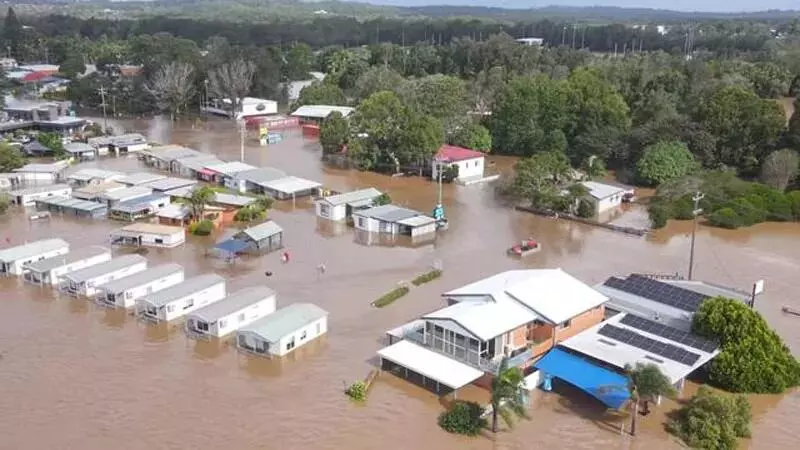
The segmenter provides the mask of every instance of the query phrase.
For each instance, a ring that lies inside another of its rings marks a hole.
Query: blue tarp
[[[628,382],[626,377],[614,371],[596,365],[591,362],[556,347],[534,364],[534,367],[542,371],[545,375],[549,375],[563,380],[590,394],[611,408],[618,409],[629,399],[629,393],[627,388]]]
[[[250,244],[244,241],[235,239],[229,239],[215,245],[214,248],[231,253],[237,253],[242,251],[248,248]]]

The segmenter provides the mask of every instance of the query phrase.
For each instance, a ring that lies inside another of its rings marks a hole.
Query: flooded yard
[[[185,246],[170,250],[152,249],[146,255],[152,265],[174,260],[184,266],[187,276],[213,271],[228,278],[229,291],[264,283],[278,292],[278,308],[296,302],[312,302],[329,311],[329,334],[281,360],[265,360],[239,354],[229,344],[188,340],[179,326],[148,326],[121,312],[106,310],[83,300],[60,297],[52,289],[24,284],[16,278],[0,279],[0,445],[0,449],[177,449],[224,446],[233,449],[527,449],[532,447],[649,449],[680,448],[663,430],[663,417],[655,413],[643,420],[638,438],[619,434],[621,416],[608,413],[580,395],[534,394],[532,420],[521,423],[513,430],[471,439],[450,436],[439,429],[435,419],[445,406],[432,394],[386,373],[376,381],[366,406],[352,405],[343,394],[344,385],[364,377],[374,365],[385,331],[442,305],[441,293],[496,272],[517,268],[560,267],[587,283],[598,283],[612,275],[640,272],[685,273],[688,266],[690,222],[676,223],[645,238],[514,211],[497,202],[491,185],[444,186],[443,196],[450,227],[428,246],[386,245],[318,221],[308,200],[280,203],[269,214],[284,230],[284,243],[292,255],[291,263],[281,264],[279,252],[229,263],[208,254],[215,237],[189,237]],[[796,279],[800,270],[800,224],[763,224],[738,232],[700,227],[697,237],[695,278],[748,290],[755,280],[766,279],[766,291],[755,304],[796,353],[800,350],[800,319],[781,314],[782,305],[800,308]],[[373,186],[389,194],[396,203],[429,213],[437,201],[437,185],[419,177],[401,178],[325,168],[321,165],[318,145],[291,131],[280,144],[260,148],[253,136],[245,146],[245,162],[258,166],[271,166],[341,191]],[[0,219],[0,238],[17,243],[50,237],[63,237],[74,247],[108,244],[108,232],[123,225],[107,221],[80,221],[54,215],[50,221],[30,222],[19,209]],[[154,120],[118,124],[130,131],[140,131],[157,142],[181,144],[231,160],[239,160],[239,136],[232,123],[215,120],[200,128]],[[799,441],[800,392],[780,397],[754,397],[753,449],[787,449]],[[410,294],[384,309],[371,308],[371,302],[398,284],[428,270],[438,260],[445,270],[442,279],[413,289]],[[506,247],[529,236],[543,243],[543,251],[521,260],[506,257]],[[129,171],[145,170],[135,157],[105,159],[82,165]],[[469,386],[459,397],[487,401],[487,392]],[[511,167],[511,159],[490,156],[499,171]],[[647,214],[633,211],[624,216],[639,225]],[[321,263],[328,268],[322,275],[315,268]]]

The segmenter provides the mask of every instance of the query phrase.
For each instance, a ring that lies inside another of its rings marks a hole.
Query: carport
[[[562,380],[584,391],[599,400],[610,408],[619,409],[630,397],[627,378],[621,374],[606,368],[597,365],[587,360],[559,348],[554,348],[534,364],[535,368],[543,372],[545,377],[551,376]]]

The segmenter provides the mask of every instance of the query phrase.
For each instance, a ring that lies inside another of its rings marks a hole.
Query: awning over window
[[[216,249],[232,253],[237,253],[242,251],[248,248],[250,244],[244,241],[235,239],[229,239],[214,245]]]
[[[599,400],[609,407],[616,409],[620,408],[630,397],[627,387],[629,382],[626,377],[616,372],[594,364],[589,361],[557,348],[552,350],[534,364],[536,368],[549,375],[563,380],[586,392]]]
[[[379,351],[378,355],[382,358],[409,369],[429,379],[436,381],[453,389],[458,389],[474,381],[482,376],[484,372],[407,341],[403,340]]]

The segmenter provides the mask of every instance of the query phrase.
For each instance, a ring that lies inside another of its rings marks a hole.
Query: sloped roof
[[[339,112],[344,117],[349,116],[355,109],[351,107],[323,105],[306,105],[300,107],[291,114],[291,116],[300,117],[306,117],[323,119],[328,117],[332,112]]]
[[[461,147],[446,144],[441,146],[435,157],[436,161],[451,162],[455,162],[478,158],[482,158],[486,155],[480,152]]]
[[[248,325],[239,330],[240,333],[252,333],[271,343],[278,342],[281,338],[290,334],[305,326],[310,324],[328,315],[327,311],[311,303],[294,303]]]
[[[371,188],[362,189],[322,198],[320,201],[326,202],[334,206],[350,204],[356,202],[374,199],[382,195],[382,192],[372,186]]]
[[[254,240],[259,241],[282,232],[283,230],[278,224],[271,220],[267,221],[267,222],[245,229],[241,233]]]

